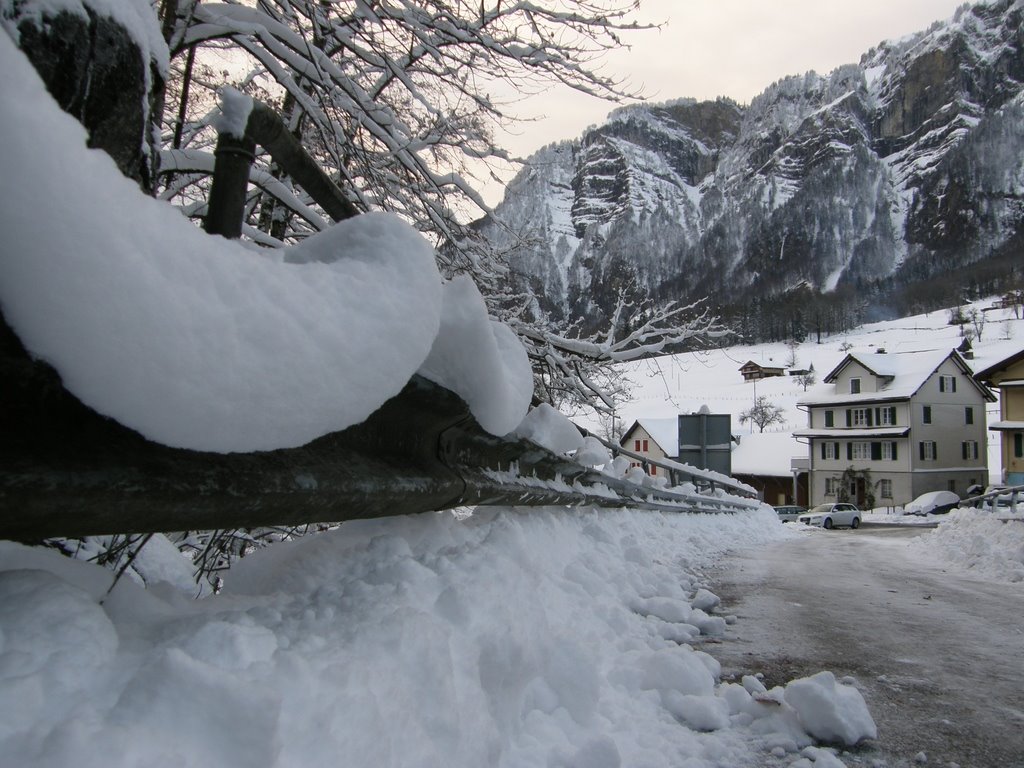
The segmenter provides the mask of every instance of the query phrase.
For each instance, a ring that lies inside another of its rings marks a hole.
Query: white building
[[[963,495],[970,485],[985,484],[988,476],[986,443],[985,404],[996,400],[992,392],[975,380],[971,370],[956,351],[848,354],[798,406],[808,412],[808,427],[793,434],[808,443],[810,464],[809,497],[811,505],[846,499],[863,506],[903,505],[924,492],[947,489]]]

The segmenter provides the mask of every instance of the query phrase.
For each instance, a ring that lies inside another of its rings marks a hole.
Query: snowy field
[[[740,445],[733,450],[733,471],[740,474],[776,474],[789,477],[792,457],[807,457],[806,444],[797,442],[790,433],[807,427],[807,413],[797,408],[797,401],[823,387],[822,380],[849,352],[872,353],[884,348],[889,353],[956,349],[962,341],[959,326],[949,325],[949,310],[938,310],[931,313],[864,325],[841,335],[823,336],[820,344],[813,334],[792,349],[783,342],[754,345],[736,345],[704,352],[690,353],[625,364],[621,366],[634,387],[630,398],[620,406],[616,415],[616,434],[621,434],[639,418],[662,418],[695,412],[706,404],[712,413],[731,413],[733,432],[741,435]],[[1024,319],[1014,317],[1012,309],[981,311],[993,306],[993,297],[964,306],[965,313],[975,307],[985,318],[981,339],[973,342],[974,359],[966,361],[976,372],[1020,350],[1024,342]],[[764,366],[807,369],[813,366],[818,381],[806,391],[793,377],[786,376],[745,383],[739,370],[748,360]],[[752,423],[740,424],[740,416],[761,395],[783,409],[784,420],[767,428],[762,435]],[[997,434],[988,433],[990,480],[998,483],[1001,471]],[[600,434],[606,434],[608,425],[588,413],[573,414],[574,421]],[[999,420],[999,402],[987,404],[986,415],[989,422]],[[795,352],[795,364],[789,358]]]

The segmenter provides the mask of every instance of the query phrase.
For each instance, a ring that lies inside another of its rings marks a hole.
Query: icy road
[[[807,535],[726,559],[714,577],[725,609],[738,617],[723,643],[712,650],[726,675],[762,672],[769,686],[826,669],[856,678],[878,727],[879,738],[842,756],[849,765],[934,766],[969,768],[1021,768],[1024,764],[1024,591],[1020,584],[996,584],[975,579],[906,551],[907,541],[926,532],[919,528],[868,525],[858,530],[808,530]]]

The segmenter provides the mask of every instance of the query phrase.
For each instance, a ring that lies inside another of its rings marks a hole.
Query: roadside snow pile
[[[346,523],[336,531],[270,547],[244,559],[227,575],[225,593],[194,602],[167,584],[144,590],[124,578],[103,601],[112,574],[98,567],[10,543],[0,543],[0,749],[9,765],[268,766],[609,766],[761,766],[774,755],[821,767],[840,764],[832,752],[812,746],[817,737],[847,743],[874,736],[874,727],[855,689],[821,676],[768,691],[752,676],[740,683],[720,682],[720,665],[699,644],[709,634],[720,634],[725,624],[699,574],[727,548],[755,546],[792,533],[764,509],[744,515],[676,515],[651,512],[548,509],[477,511],[470,516],[442,513]]]
[[[85,149],[85,129],[55,105],[27,60],[6,35],[0,35],[0,68],[5,74],[0,96],[0,133],[4,138],[0,178],[18,181],[17,190],[5,194],[0,216],[5,245],[0,256],[0,307],[28,351],[56,367],[66,387],[87,405],[154,440],[172,446],[224,452],[292,447],[360,422],[401,389],[427,359],[430,375],[462,394],[483,426],[500,435],[512,430],[527,411],[533,382],[525,352],[512,331],[491,321],[475,288],[465,279],[443,288],[432,247],[417,231],[390,214],[366,214],[340,223],[292,248],[271,252],[204,234],[169,205],[142,195],[103,152]]]
[[[1024,517],[971,509],[958,509],[944,516],[937,528],[909,542],[907,546],[939,562],[955,565],[983,578],[1013,583],[1024,583]]]

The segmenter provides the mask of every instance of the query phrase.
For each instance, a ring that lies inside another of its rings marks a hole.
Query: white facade
[[[930,490],[951,490],[963,496],[970,485],[987,483],[985,403],[994,400],[990,392],[975,381],[969,368],[956,352],[942,353],[849,354],[826,378],[816,392],[798,403],[808,411],[808,428],[794,433],[809,444],[809,500],[811,505],[847,499],[860,505],[899,506]]]

